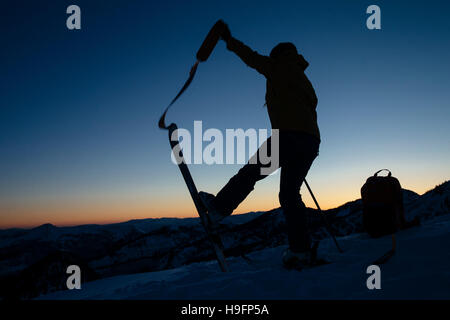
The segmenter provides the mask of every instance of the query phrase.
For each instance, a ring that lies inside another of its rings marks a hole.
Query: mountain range
[[[84,225],[72,227],[59,227],[49,224],[30,229],[12,229],[0,230],[0,294],[3,299],[28,299],[66,288],[66,266],[73,264],[79,265],[82,270],[82,282],[88,282],[100,279],[122,275],[153,272],[177,268],[195,263],[214,260],[214,254],[206,237],[198,218],[163,218],[155,219],[132,220],[127,222],[104,225]],[[224,220],[221,231],[227,257],[239,257],[245,259],[252,253],[271,248],[275,249],[287,244],[285,223],[281,207],[265,212],[254,212],[232,216]],[[402,190],[407,221],[416,218],[422,222],[450,213],[450,180],[421,195],[409,190]],[[332,227],[333,232],[339,239],[354,234],[363,233],[361,198],[333,209],[323,211]],[[307,208],[314,239],[323,239],[328,237],[322,218],[317,210]]]

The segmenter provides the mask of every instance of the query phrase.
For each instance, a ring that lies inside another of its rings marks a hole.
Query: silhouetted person
[[[221,38],[226,42],[227,48],[239,56],[243,62],[266,77],[267,81],[266,90],[266,102],[271,124],[273,129],[279,129],[279,156],[281,170],[279,200],[284,213],[287,224],[289,247],[283,255],[283,262],[288,265],[309,261],[311,243],[305,207],[299,192],[302,184],[311,166],[319,151],[320,137],[316,113],[317,99],[314,89],[304,72],[309,64],[298,52],[294,44],[288,42],[280,43],[273,48],[269,56],[260,55],[238,40],[232,37],[227,25],[224,24],[225,31]],[[211,221],[215,225],[225,217],[230,215],[254,188],[256,182],[267,176],[261,174],[261,167],[270,165],[264,165],[259,161],[255,164],[247,163],[223,188],[216,196],[201,192],[201,196],[207,207]],[[270,149],[271,137],[266,142]]]

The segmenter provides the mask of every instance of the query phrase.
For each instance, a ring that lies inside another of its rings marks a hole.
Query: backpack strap
[[[383,255],[371,263],[375,265],[380,265],[385,263],[391,258],[395,255],[396,251],[396,239],[395,234],[392,234],[392,248]]]
[[[381,169],[379,170],[374,174],[375,178],[378,174],[379,173],[382,171],[384,171],[384,170],[389,172],[387,176],[390,177],[391,177],[391,173],[390,170],[386,169]]]

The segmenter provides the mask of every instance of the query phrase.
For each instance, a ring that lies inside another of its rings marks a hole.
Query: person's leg
[[[289,248],[294,252],[301,252],[308,251],[311,247],[311,241],[308,228],[308,221],[304,204],[299,192],[302,184],[312,164],[318,153],[319,145],[319,141],[313,137],[307,135],[288,132],[289,133],[281,133],[282,141],[280,148],[281,158],[281,170],[279,199],[286,221],[288,236]]]
[[[214,200],[215,207],[219,210],[222,215],[231,215],[232,213],[254,188],[255,183],[268,175],[261,175],[261,168],[271,166],[268,164],[262,164],[259,156],[261,148],[264,148],[262,152],[268,152],[270,157],[271,143],[271,138],[268,139],[260,148],[252,158],[257,157],[256,163],[248,163],[238,171],[238,173],[230,179],[228,183],[219,191]]]

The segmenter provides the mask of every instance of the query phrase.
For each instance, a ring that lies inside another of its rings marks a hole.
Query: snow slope
[[[337,238],[346,253],[340,255],[329,238],[322,240],[318,254],[334,263],[299,272],[282,269],[280,262],[285,245],[265,249],[248,254],[250,262],[241,257],[228,258],[231,273],[221,273],[215,261],[194,263],[176,268],[162,271],[116,276],[82,284],[82,290],[69,290],[54,292],[38,299],[450,299],[450,215],[446,214],[424,221],[422,225],[397,233],[398,253],[386,264],[381,266],[381,290],[368,290],[366,286],[366,269],[372,261],[390,248],[391,240],[389,236],[378,239],[372,239],[361,233]]]

